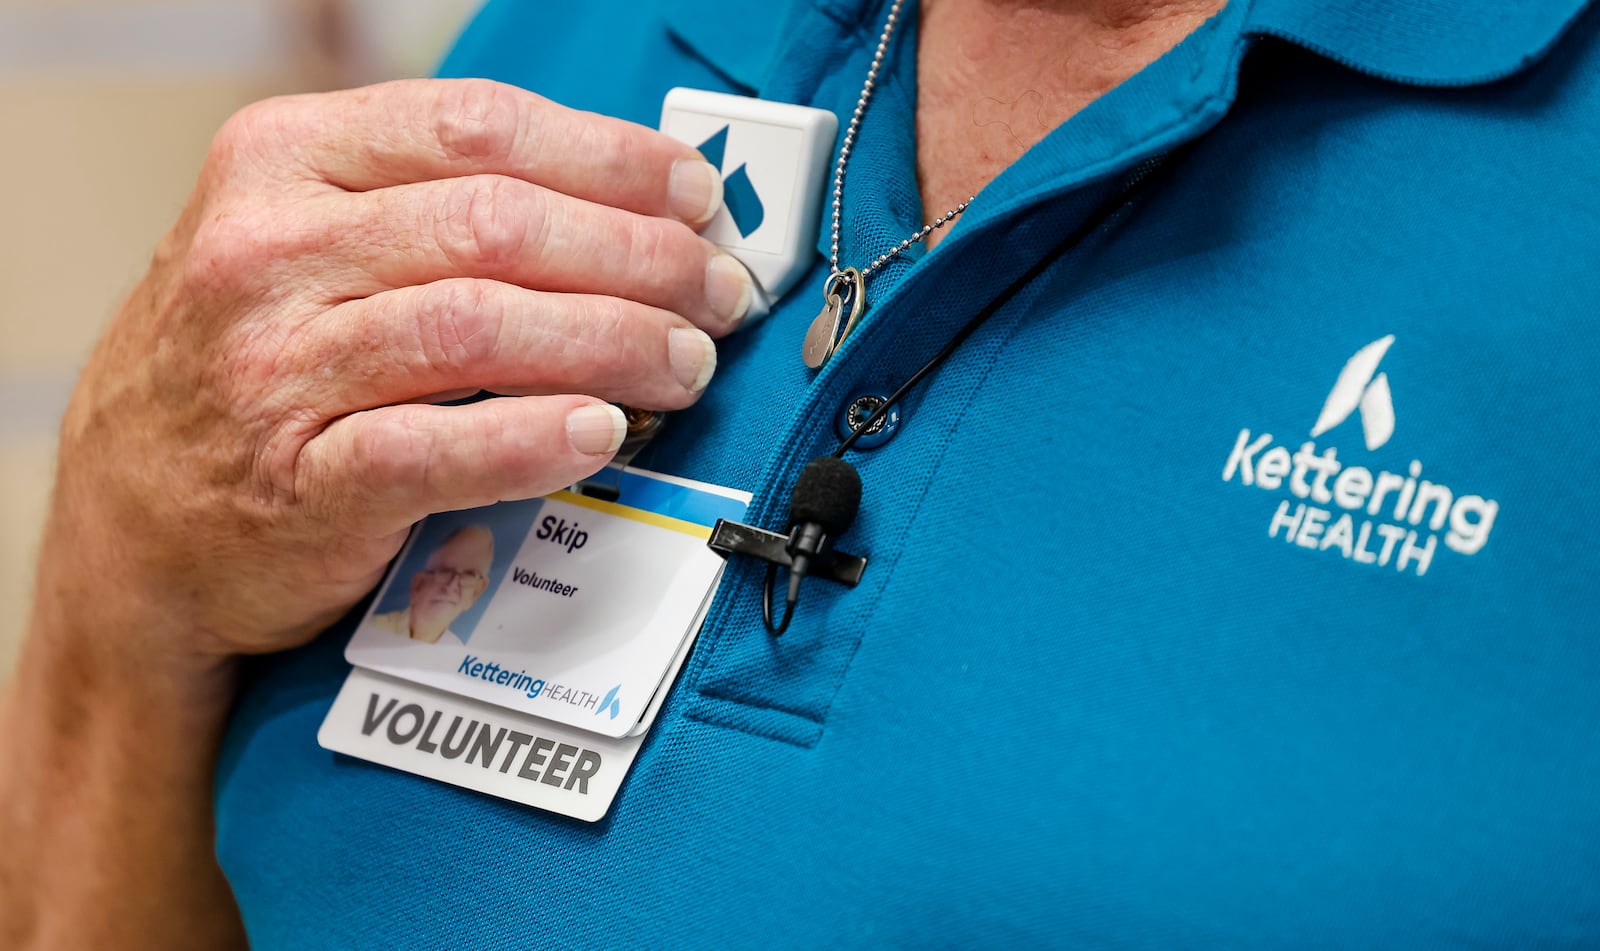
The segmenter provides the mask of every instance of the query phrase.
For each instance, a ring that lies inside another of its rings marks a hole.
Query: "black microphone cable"
[[[905,381],[844,439],[830,455],[835,458],[842,458],[861,436],[869,432],[921,381],[950,357],[973,333],[1007,304],[1014,296],[1121,211],[1125,210],[1138,196],[1166,174],[1177,163],[1171,160],[1178,153],[1174,152],[1148,159],[1136,167],[1121,190],[1097,207],[1056,246],[1004,289],[958,331],[939,352]]]
[[[781,620],[774,624],[773,600],[778,564],[769,562],[762,594],[762,620],[769,633],[776,637],[787,631],[797,604],[799,588],[812,560],[823,552],[828,537],[842,534],[854,520],[860,500],[860,477],[843,458],[861,436],[871,431],[913,388],[947,360],[967,339],[1026,287],[1166,176],[1197,140],[1193,140],[1176,150],[1144,161],[1134,168],[1121,189],[1093,209],[1082,222],[972,317],[932,358],[902,383],[828,455],[808,462],[791,494],[790,515],[792,564]],[[847,486],[854,482],[854,501]]]

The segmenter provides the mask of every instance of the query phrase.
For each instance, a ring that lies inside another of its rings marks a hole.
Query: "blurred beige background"
[[[260,97],[429,73],[478,0],[0,0],[0,184],[6,226],[0,229],[0,682],[8,677],[27,614],[33,561],[51,483],[55,431],[78,368],[105,321],[142,272],[151,250],[181,208],[213,131],[238,107]]]

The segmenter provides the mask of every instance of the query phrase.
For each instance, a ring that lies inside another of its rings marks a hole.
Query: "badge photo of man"
[[[371,624],[387,632],[429,643],[437,643],[444,638],[460,644],[466,641],[449,627],[482,596],[487,587],[494,554],[493,533],[484,525],[468,525],[449,534],[432,553],[422,567],[410,577],[410,603],[398,610],[372,615]]]

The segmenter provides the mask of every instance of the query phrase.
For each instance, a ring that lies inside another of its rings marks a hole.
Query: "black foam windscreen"
[[[791,496],[790,507],[790,524],[818,523],[828,535],[838,535],[848,530],[859,509],[861,494],[861,479],[852,465],[830,455],[811,460],[801,472]]]

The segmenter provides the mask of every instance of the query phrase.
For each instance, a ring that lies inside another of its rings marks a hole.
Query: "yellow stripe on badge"
[[[704,540],[709,540],[712,528],[695,523],[565,491],[557,491],[546,498],[564,503],[682,533]]]

